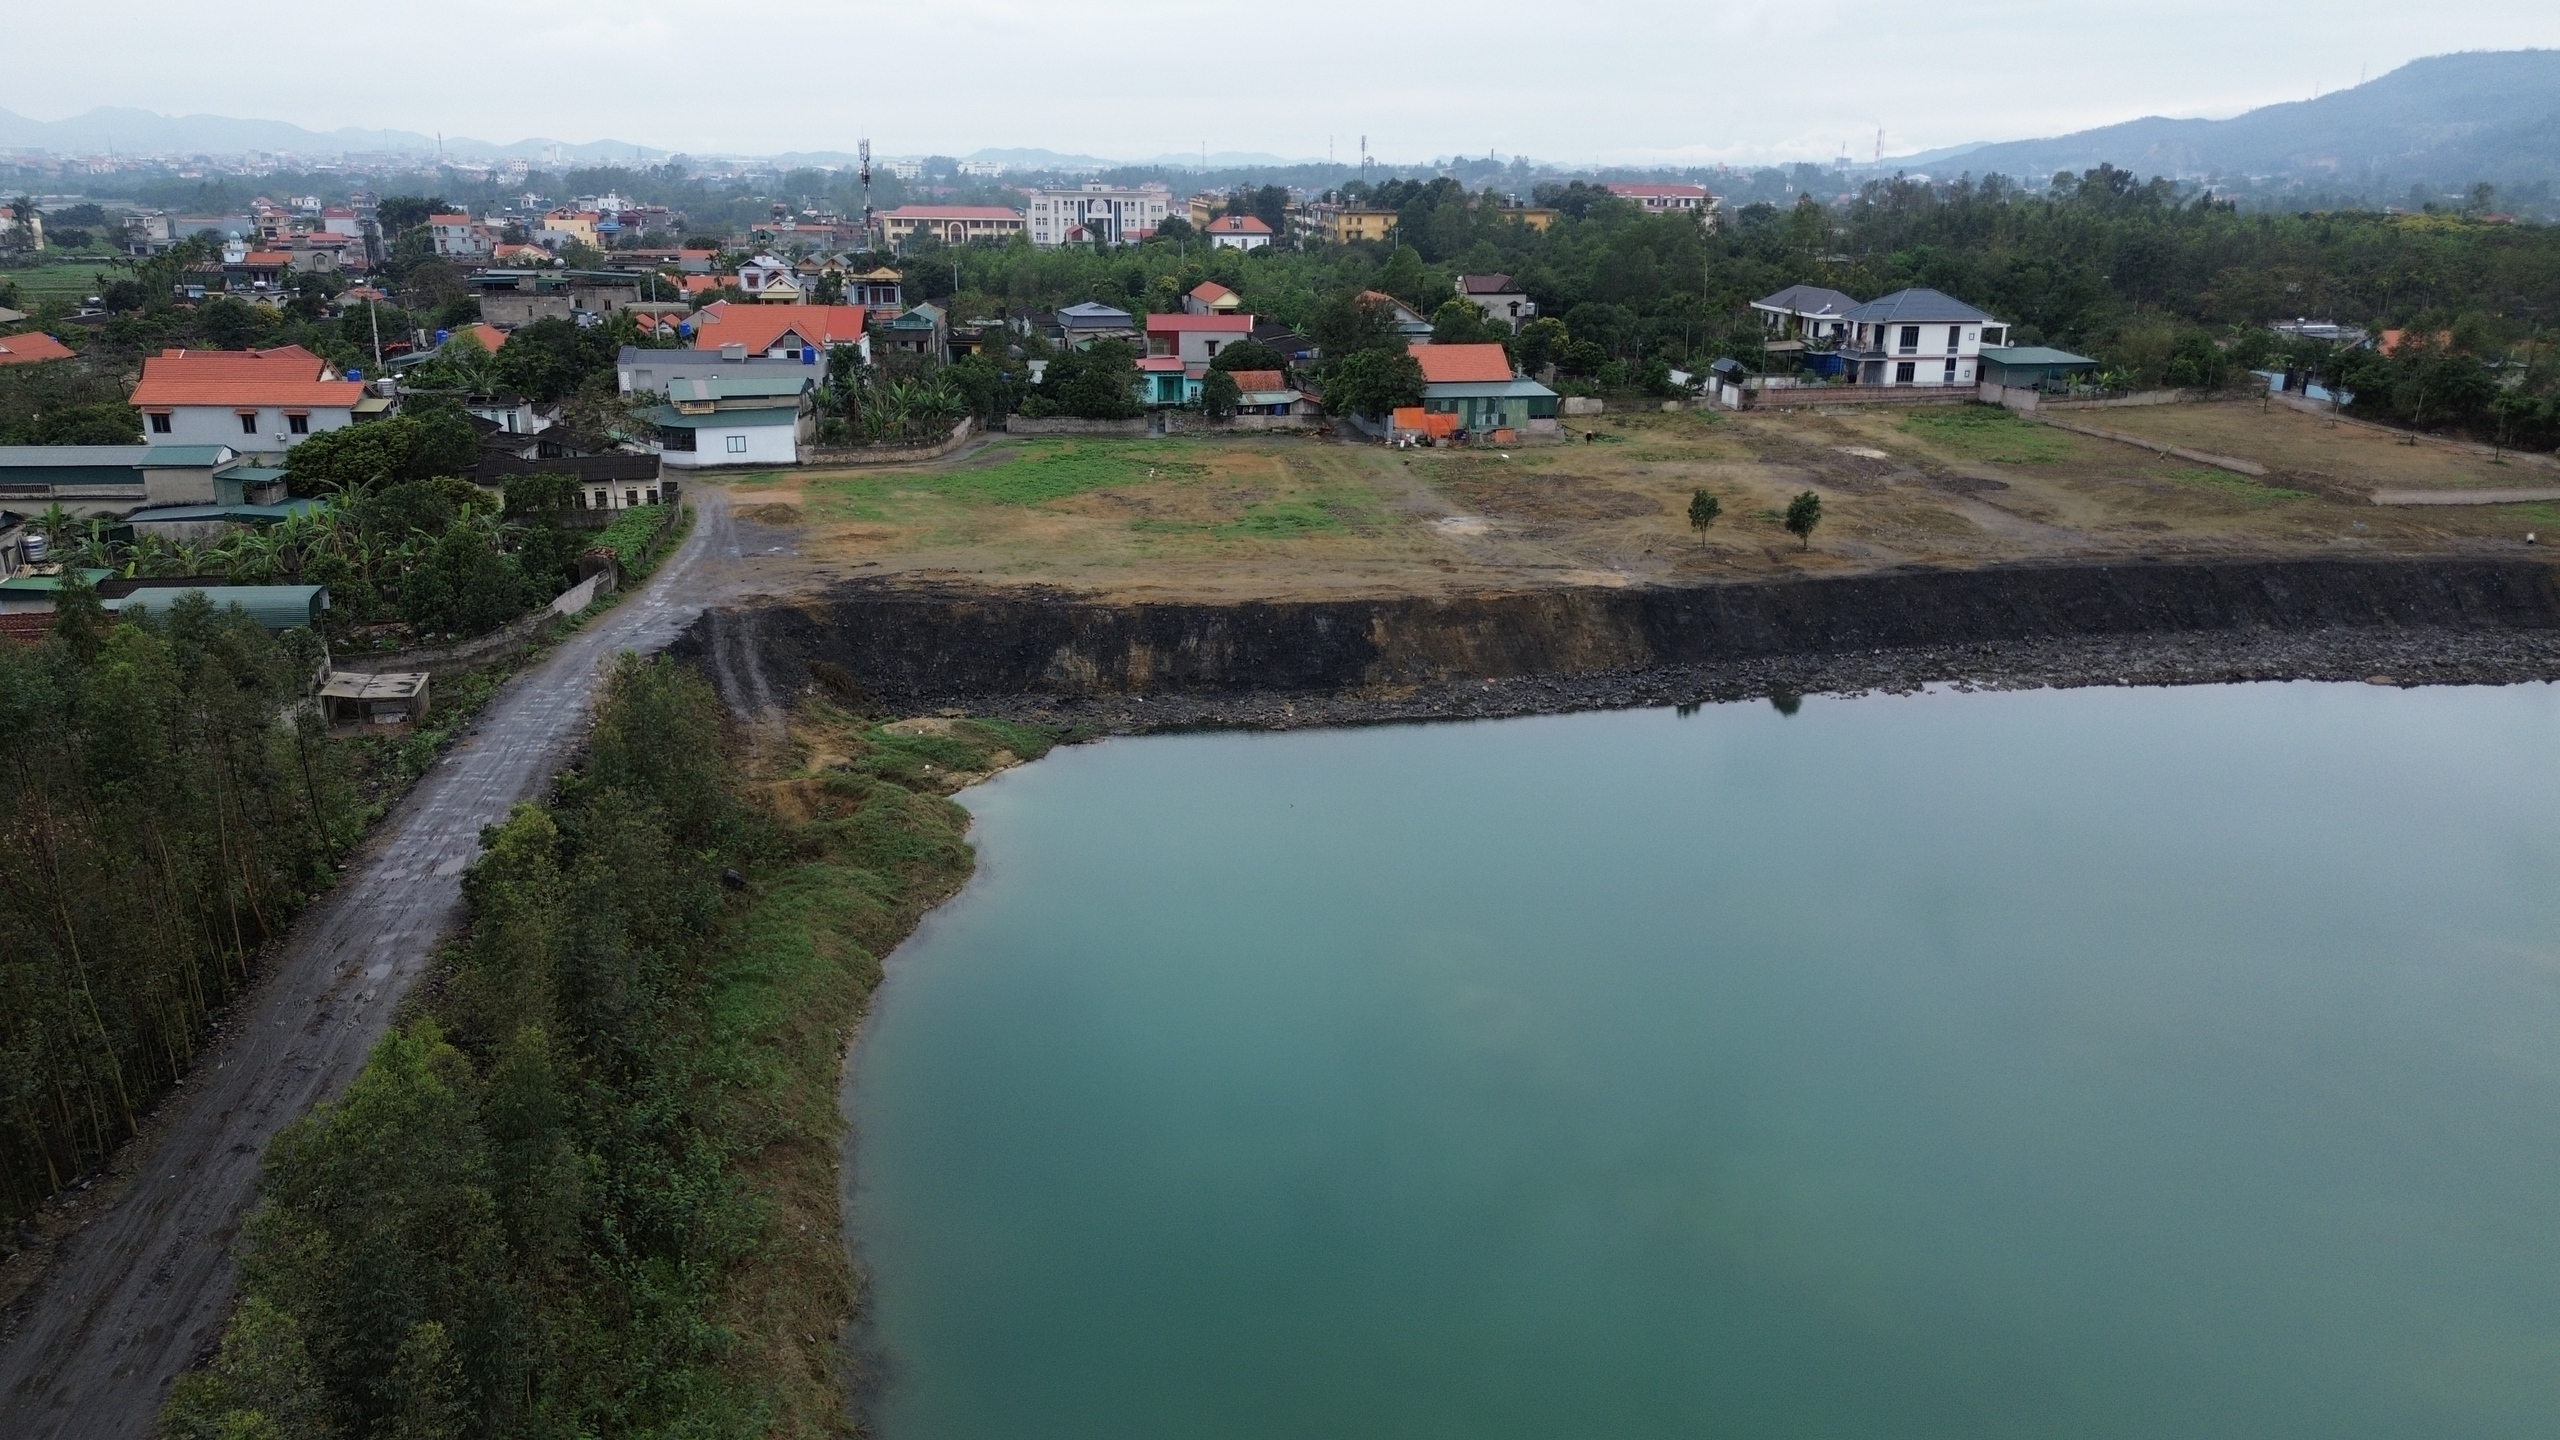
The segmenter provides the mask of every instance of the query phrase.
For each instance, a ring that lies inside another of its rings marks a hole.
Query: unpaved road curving
[[[559,644],[548,656],[500,689],[467,732],[384,823],[338,886],[293,926],[264,985],[170,1103],[177,1108],[107,1210],[66,1240],[0,1340],[0,1435],[16,1440],[129,1440],[148,1435],[172,1379],[216,1339],[232,1303],[236,1271],[228,1248],[251,1202],[260,1156],[270,1135],[349,1083],[442,938],[462,919],[460,874],[477,852],[480,832],[558,772],[579,743],[597,680],[612,654],[665,647],[705,606],[737,585],[747,567],[724,494],[693,485],[697,527],[643,589]]]

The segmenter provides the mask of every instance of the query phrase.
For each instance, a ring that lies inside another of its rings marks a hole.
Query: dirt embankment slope
[[[814,600],[728,612],[721,633],[752,632],[770,684],[786,691],[814,685],[888,707],[1095,717],[1105,728],[1278,723],[1647,703],[1668,699],[1965,680],[1986,684],[2394,675],[2413,680],[2502,681],[2560,675],[2560,569],[2532,558],[2146,561],[1929,570],[1711,585],[1530,590],[1480,595],[1229,603],[1127,602],[1037,591],[851,581]],[[1518,704],[1486,710],[1484,688],[1526,681]],[[692,631],[678,649],[709,655],[709,626]]]

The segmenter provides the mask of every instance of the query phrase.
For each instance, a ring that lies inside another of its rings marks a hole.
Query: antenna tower
[[[875,248],[872,235],[873,209],[871,190],[872,175],[870,143],[866,137],[860,140],[858,148],[859,174],[862,198],[862,220],[863,242],[866,249]]]
[[[1367,183],[1370,164],[1369,148],[1366,137],[1364,133],[1360,138],[1360,155],[1361,177],[1363,183]]]

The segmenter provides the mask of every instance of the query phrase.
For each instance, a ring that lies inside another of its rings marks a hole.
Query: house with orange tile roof
[[[30,332],[22,334],[0,336],[0,365],[30,364],[69,358],[75,353],[47,333]]]
[[[1242,298],[1229,287],[1213,280],[1205,280],[1185,295],[1181,305],[1186,313],[1203,315],[1240,313],[1242,309]]]
[[[166,350],[143,361],[143,375],[128,402],[144,413],[147,442],[153,445],[227,445],[244,453],[281,453],[305,437],[352,424],[357,405],[366,398],[364,383],[342,379],[326,361],[298,345],[264,350],[232,351]]]
[[[1231,214],[1216,218],[1204,229],[1214,247],[1249,251],[1267,247],[1272,243],[1273,233],[1270,225],[1257,216]]]
[[[1556,429],[1557,393],[1538,382],[1517,377],[1505,346],[1490,344],[1415,344],[1408,349],[1423,371],[1423,409],[1434,414],[1452,416],[1465,436],[1505,444],[1507,436],[1520,433],[1551,433]]]
[[[798,360],[806,364],[820,364],[829,348],[840,344],[857,346],[865,364],[871,360],[866,307],[849,305],[747,304],[719,301],[693,315],[693,348],[710,350],[739,345],[747,355]]]

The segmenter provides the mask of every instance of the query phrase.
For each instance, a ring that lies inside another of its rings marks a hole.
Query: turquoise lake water
[[[1296,734],[1157,737],[1070,748],[971,792],[981,873],[896,956],[851,1074],[856,1226],[871,1278],[885,1440],[1465,1437],[2552,1436],[2560,1424],[2560,689],[2412,689],[2302,684],[1808,700],[1792,717],[1765,704]]]

